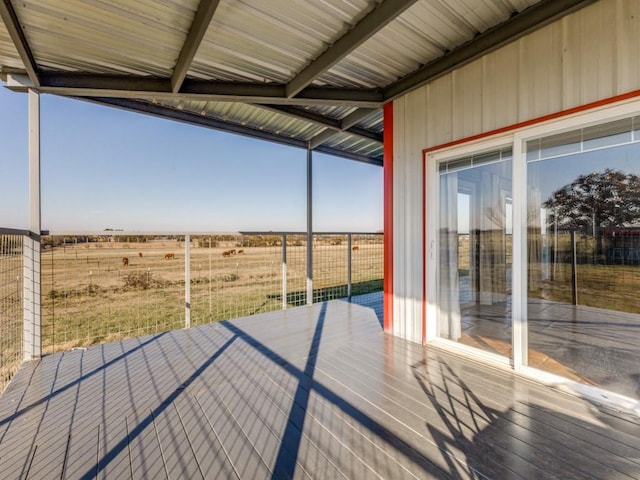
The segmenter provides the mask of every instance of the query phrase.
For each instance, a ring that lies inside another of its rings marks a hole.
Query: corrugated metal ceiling
[[[380,111],[358,111],[357,105],[383,104],[388,87],[466,45],[491,28],[543,5],[548,17],[556,16],[552,2],[562,2],[569,11],[595,0],[268,0],[219,0],[191,0],[5,0],[0,6],[0,73],[26,69],[32,85],[38,83],[42,91],[65,95],[109,98],[108,104],[117,104],[120,96],[124,108],[132,108],[156,114],[186,112],[185,121],[201,118],[246,128],[246,134],[269,132],[275,140],[310,142],[332,152],[380,164],[382,153],[382,119]],[[23,32],[25,48],[34,61],[14,45],[22,43],[16,30]],[[260,103],[286,104],[287,108],[256,106]],[[66,76],[52,80],[54,72],[67,72]],[[325,87],[358,89],[350,93]],[[227,92],[241,85],[242,94]],[[546,20],[532,16],[540,25]],[[302,88],[293,89],[298,80]],[[180,72],[181,61],[187,66]],[[392,12],[385,17],[379,12]]]

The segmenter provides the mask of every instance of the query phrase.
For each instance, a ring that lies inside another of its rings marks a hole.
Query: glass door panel
[[[574,380],[640,399],[640,348],[640,304],[638,293],[640,282],[640,142],[640,137],[634,127],[637,119],[630,118],[527,142],[527,269],[528,365]]]
[[[438,273],[438,333],[441,337],[507,357],[511,355],[511,241],[512,231],[511,216],[512,162],[510,149],[443,162],[439,166],[439,203],[438,222],[439,226]]]

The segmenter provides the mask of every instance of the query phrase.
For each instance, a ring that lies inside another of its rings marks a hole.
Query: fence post
[[[282,241],[282,304],[282,309],[285,310],[287,309],[287,235],[283,233],[281,243]]]
[[[347,270],[347,297],[350,302],[352,295],[352,235],[350,232],[348,235],[347,251],[348,249]]]
[[[572,305],[578,305],[578,301],[577,268],[577,257],[576,238],[575,231],[571,229],[570,233],[571,251],[571,259],[572,291]]]
[[[190,269],[190,235],[185,235],[184,239],[185,243],[185,328],[190,328],[191,324],[190,311]]]

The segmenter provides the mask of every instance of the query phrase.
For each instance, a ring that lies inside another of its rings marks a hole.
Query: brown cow
[[[143,257],[143,253],[141,252],[138,253],[139,257]]]
[[[236,254],[236,250],[234,249],[233,249],[229,251],[231,255],[235,255]]]
[[[232,250],[227,250],[222,253],[223,257],[230,257],[232,254]]]
[[[166,255],[165,253],[164,259],[175,259],[175,257],[174,253],[167,253]]]
[[[357,245],[356,245],[352,247],[352,251],[356,251],[359,250],[359,246]]]
[[[238,255],[243,254],[244,254],[244,250],[241,249],[237,251]]]
[[[122,260],[123,266],[128,266],[129,264],[129,259],[127,257],[123,257]]]

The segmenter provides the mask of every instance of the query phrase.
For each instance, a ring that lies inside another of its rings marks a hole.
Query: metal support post
[[[347,262],[347,297],[350,302],[352,295],[352,234],[348,234],[347,239],[348,239],[347,248],[348,255]]]
[[[30,89],[28,93],[29,155],[29,211],[28,224],[30,233],[24,244],[24,279],[23,296],[24,302],[23,309],[24,313],[23,332],[23,359],[26,361],[41,357],[41,245],[40,241],[41,225],[41,196],[40,153],[40,102],[39,93]]]
[[[307,233],[307,240],[306,244],[307,248],[307,266],[307,305],[313,305],[313,240],[312,205],[312,151],[309,147],[307,150]]]
[[[287,309],[287,235],[283,234],[281,239],[282,245],[282,309],[285,310]]]
[[[185,328],[190,328],[191,324],[190,311],[190,292],[190,235],[185,235],[184,241],[185,243]]]

